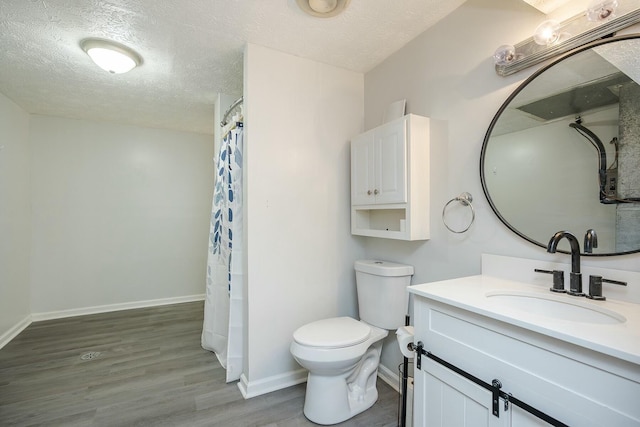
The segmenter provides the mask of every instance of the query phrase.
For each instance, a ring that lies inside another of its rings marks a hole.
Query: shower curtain
[[[203,348],[214,352],[221,364],[226,370],[226,382],[239,379],[242,369],[243,359],[242,319],[243,301],[242,290],[243,286],[242,185],[242,164],[243,126],[242,122],[236,122],[234,127],[224,137],[215,164],[216,175],[212,207],[207,267],[204,318],[201,342]]]

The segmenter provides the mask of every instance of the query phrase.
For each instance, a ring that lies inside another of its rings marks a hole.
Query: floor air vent
[[[92,360],[98,358],[101,354],[101,352],[95,351],[91,351],[93,352],[88,352],[81,355],[80,358],[80,359],[85,360]]]

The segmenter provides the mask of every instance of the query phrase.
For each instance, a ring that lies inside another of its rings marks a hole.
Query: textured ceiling
[[[462,4],[465,0],[352,0],[344,13],[334,18],[313,18],[300,11],[293,0],[0,0],[0,91],[30,113],[85,119],[94,119],[204,133],[213,133],[213,108],[218,92],[239,96],[242,91],[243,46],[248,42],[355,71],[366,72],[432,25]],[[87,37],[100,37],[115,40],[136,50],[143,57],[144,65],[127,74],[111,75],[96,67],[79,47],[79,41]]]

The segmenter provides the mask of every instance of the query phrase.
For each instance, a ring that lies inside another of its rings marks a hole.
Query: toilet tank
[[[405,325],[405,316],[408,310],[408,293],[406,288],[410,285],[410,281],[414,271],[413,266],[377,260],[357,260],[355,264],[357,293],[360,319],[371,325],[391,331]]]

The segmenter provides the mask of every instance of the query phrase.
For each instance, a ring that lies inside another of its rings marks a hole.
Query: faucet
[[[594,229],[589,229],[586,233],[584,239],[584,252],[587,253],[592,253],[593,249],[598,247],[598,240],[597,235]]]
[[[571,249],[571,264],[570,283],[570,287],[568,294],[575,296],[584,296],[582,289],[582,275],[580,271],[580,249],[578,240],[573,234],[567,231],[559,231],[553,235],[550,240],[547,247],[547,252],[552,253],[556,253],[557,245],[562,238],[566,238],[569,242]]]

